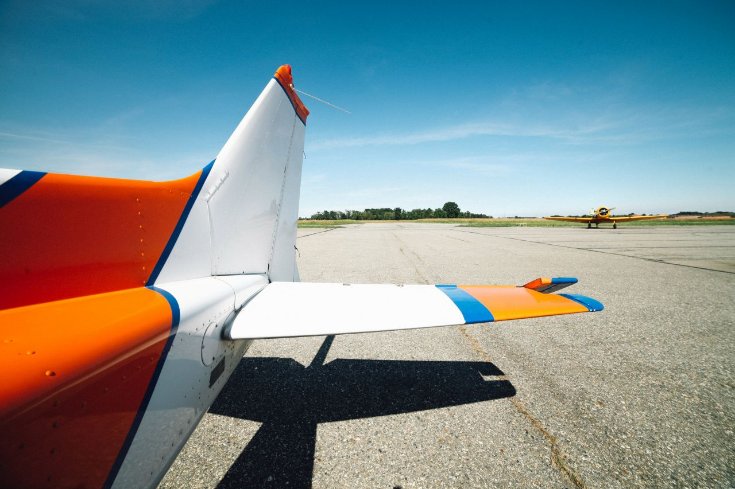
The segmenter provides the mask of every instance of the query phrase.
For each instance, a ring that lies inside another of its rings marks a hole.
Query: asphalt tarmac
[[[419,488],[458,487],[735,487],[735,226],[665,226],[610,229],[560,228],[469,228],[437,224],[399,223],[358,225],[328,230],[304,229],[298,232],[299,265],[303,281],[365,283],[385,282],[402,283],[521,284],[540,276],[576,276],[580,282],[566,291],[595,297],[606,306],[603,312],[445,328],[299,339],[256,341],[164,479],[160,487]]]

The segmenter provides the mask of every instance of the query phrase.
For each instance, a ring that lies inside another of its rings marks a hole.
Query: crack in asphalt
[[[516,395],[508,399],[516,410],[540,433],[550,446],[550,464],[565,477],[578,489],[587,489],[587,485],[579,474],[569,464],[569,456],[561,449],[559,441],[527,407]],[[391,233],[398,242],[400,251],[405,257],[411,261],[417,275],[425,283],[429,282],[419,268],[419,264],[425,265],[419,255],[410,250],[396,233]],[[473,351],[485,361],[493,363],[490,356],[475,337],[469,334],[465,326],[459,326],[460,333],[468,340]],[[499,381],[510,380],[506,374],[494,378]]]
[[[429,281],[419,268],[416,262],[420,263],[423,267],[425,264],[418,254],[408,249],[404,241],[400,239],[396,233],[392,233],[393,237],[398,241],[399,245],[399,249],[402,254],[411,261],[414,268],[416,274],[424,284],[429,284]],[[408,253],[411,253],[410,257]]]
[[[302,239],[311,236],[324,233],[335,230],[336,229],[340,229],[337,227],[333,227],[311,233],[302,235],[303,236],[298,236],[297,239]]]
[[[505,239],[518,241],[561,248],[591,252],[609,255],[618,256],[674,266],[696,269],[715,272],[735,275],[735,272],[704,267],[670,262],[660,259],[641,257],[604,251],[598,249],[578,247],[531,240],[513,237],[468,231],[456,229],[457,232],[472,234],[489,237]]]
[[[573,484],[577,489],[587,489],[588,487],[581,475],[570,466],[570,458],[563,450],[557,437],[551,433],[549,429],[545,427],[541,420],[533,414],[523,402],[516,395],[508,399],[516,410],[519,413],[538,431],[549,444],[551,452],[550,458],[552,466],[555,468]],[[491,357],[483,347],[476,337],[470,335],[465,326],[459,326],[460,332],[470,344],[471,348],[479,357],[488,362],[494,363]],[[510,380],[507,375],[497,377],[498,380]]]

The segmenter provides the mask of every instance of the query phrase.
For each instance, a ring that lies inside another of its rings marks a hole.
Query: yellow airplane
[[[614,208],[610,208],[605,206],[592,210],[592,217],[569,217],[545,216],[544,219],[551,220],[574,222],[587,223],[587,228],[590,229],[593,223],[597,229],[600,223],[612,223],[615,230],[618,222],[627,222],[639,220],[661,219],[669,216],[665,214],[649,215],[617,216],[613,216],[611,212]]]

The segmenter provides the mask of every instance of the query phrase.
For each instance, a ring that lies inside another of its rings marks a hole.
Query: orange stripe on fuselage
[[[190,177],[168,182],[154,182],[119,179],[48,174],[21,195],[0,209],[0,233],[4,234],[0,242],[0,309],[15,307],[141,286],[145,285],[172,233],[202,173],[198,172]]]
[[[471,295],[485,306],[490,312],[496,321],[504,320],[584,312],[589,310],[576,302],[559,295],[540,293],[524,287],[508,286],[494,286],[490,287],[484,286],[460,285],[459,287]]]
[[[133,423],[171,331],[173,317],[170,305],[161,294],[145,287],[0,311],[0,370],[3,374],[0,395],[0,480],[9,487],[102,487]]]

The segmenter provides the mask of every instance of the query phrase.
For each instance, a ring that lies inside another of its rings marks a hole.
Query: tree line
[[[442,207],[434,209],[429,208],[423,209],[419,209],[405,210],[399,207],[391,208],[371,208],[360,211],[356,210],[334,211],[327,210],[316,213],[305,219],[314,220],[411,220],[433,218],[485,218],[490,217],[484,214],[473,213],[468,211],[462,211],[458,205],[454,202],[446,202]]]
[[[676,214],[671,214],[670,217],[686,216],[693,215],[704,217],[728,217],[735,218],[735,212],[727,211],[704,212],[694,211],[682,211]]]

